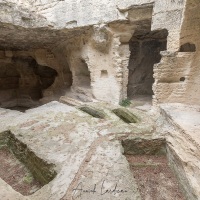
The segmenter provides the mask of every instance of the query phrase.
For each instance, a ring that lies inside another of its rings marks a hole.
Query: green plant
[[[131,101],[129,99],[125,99],[121,101],[119,105],[124,106],[122,107],[127,107],[131,105]]]
[[[33,181],[33,176],[29,173],[28,173],[23,177],[23,181],[28,184],[31,184]]]

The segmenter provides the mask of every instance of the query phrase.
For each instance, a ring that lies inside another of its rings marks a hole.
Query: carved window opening
[[[179,51],[182,52],[196,52],[196,45],[191,43],[186,43],[182,45],[181,44]]]
[[[101,78],[107,78],[108,76],[108,71],[106,70],[101,70]]]
[[[181,77],[180,80],[182,82],[186,81],[185,80],[185,77]]]

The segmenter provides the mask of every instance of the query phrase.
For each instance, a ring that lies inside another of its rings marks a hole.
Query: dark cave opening
[[[54,82],[55,78],[57,75],[57,71],[49,67],[40,65],[36,62],[34,58],[30,57],[14,57],[7,59],[1,59],[0,62],[0,103],[1,107],[13,109],[23,111],[29,108],[35,107],[39,105],[39,101],[43,96],[42,91],[46,89],[51,86]]]
[[[153,73],[153,67],[155,63],[159,63],[161,59],[160,51],[166,50],[167,40],[168,31],[164,29],[165,30],[156,31],[135,33],[132,37],[129,43],[129,47],[131,52],[128,69],[129,69],[128,85],[128,89],[127,93],[129,99],[133,99],[136,96],[149,96],[153,95],[153,93],[152,86],[154,82]]]

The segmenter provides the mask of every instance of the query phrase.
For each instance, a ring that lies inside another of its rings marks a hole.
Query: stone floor
[[[185,193],[188,199],[200,199],[200,148],[200,106],[194,106],[179,104],[162,104],[161,107],[162,116],[164,117],[164,123],[162,127],[164,133],[169,145],[172,150],[169,159],[177,175],[182,186],[186,192]]]
[[[0,178],[0,199],[18,200],[57,200],[61,199],[66,200],[71,200],[75,199],[82,200],[136,200],[142,199],[137,183],[131,172],[130,166],[123,153],[124,152],[121,141],[127,138],[139,138],[150,139],[163,137],[165,131],[162,129],[162,134],[157,134],[156,121],[151,114],[131,107],[129,110],[137,116],[141,120],[137,123],[126,123],[115,115],[111,110],[119,106],[102,103],[93,103],[92,106],[97,108],[105,113],[105,119],[96,118],[76,108],[57,102],[52,102],[40,107],[28,110],[24,113],[6,109],[0,109],[0,133],[9,130],[19,140],[25,144],[39,157],[49,163],[55,164],[55,168],[57,175],[50,183],[44,186],[33,194],[28,196],[24,196],[17,192]],[[162,118],[157,123],[158,125],[163,123]],[[164,127],[170,126],[164,124]]]
[[[185,200],[185,198],[180,189],[179,185],[175,176],[172,171],[168,165],[168,162],[166,156],[164,155],[157,156],[153,155],[126,155],[128,161],[129,161],[134,178],[135,178],[138,185],[141,196],[141,198],[145,200],[147,199],[149,200],[162,199],[175,200],[173,199],[180,200]]]
[[[56,102],[52,102],[41,107],[26,111],[25,113],[4,109],[0,109],[0,132],[10,130],[18,139],[24,143],[41,158],[49,163],[54,163],[56,166],[57,175],[55,179],[30,196],[24,197],[1,180],[0,189],[0,199],[34,199],[48,200],[53,199],[86,199],[90,198],[95,199],[140,199],[140,195],[137,189],[137,186],[134,179],[130,177],[130,170],[129,165],[122,153],[123,151],[121,144],[117,137],[126,137],[131,133],[137,137],[145,131],[146,136],[150,137],[153,127],[153,121],[149,118],[144,116],[145,114],[139,111],[135,111],[141,118],[147,119],[148,123],[144,120],[137,124],[127,124],[111,112],[112,107],[108,105],[97,106],[106,112],[106,119],[101,119],[95,118],[75,108]],[[73,190],[79,187],[79,183],[83,184],[84,189],[96,184],[97,190],[94,194],[92,192],[79,194],[78,190]],[[114,188],[117,181],[119,181],[118,187],[123,191],[116,194],[107,192],[102,197],[101,192]],[[130,182],[133,184],[128,184]]]

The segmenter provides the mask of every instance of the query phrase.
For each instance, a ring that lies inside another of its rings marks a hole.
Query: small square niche
[[[107,78],[108,76],[108,71],[106,70],[101,70],[101,78]]]

